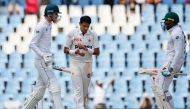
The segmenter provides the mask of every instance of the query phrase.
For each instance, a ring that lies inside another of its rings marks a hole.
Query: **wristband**
[[[75,50],[69,50],[69,54],[75,54]]]
[[[92,49],[88,48],[88,52],[91,54],[93,54],[94,53],[94,49]]]

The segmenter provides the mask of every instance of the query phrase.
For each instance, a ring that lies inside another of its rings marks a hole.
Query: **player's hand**
[[[85,54],[86,53],[79,52],[81,51],[77,49],[75,52],[75,54],[77,54],[83,57]]]
[[[79,53],[79,55],[83,57],[84,55],[85,57],[85,53]]]
[[[75,52],[75,54],[79,54],[81,52],[77,49]]]
[[[46,65],[47,67],[49,63],[52,62],[52,54],[50,53],[45,53],[42,55],[42,59],[43,58]]]
[[[87,51],[88,50],[84,45],[79,43],[77,46],[81,49],[83,49]]]

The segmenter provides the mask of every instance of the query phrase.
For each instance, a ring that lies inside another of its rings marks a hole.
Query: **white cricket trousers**
[[[92,63],[90,62],[81,62],[71,61],[70,64],[71,73],[72,77],[72,80],[74,92],[74,96],[76,104],[76,109],[84,109],[85,101],[87,97],[88,92],[88,88],[90,81],[92,69]]]
[[[34,90],[27,99],[29,99],[34,96],[36,95],[34,95],[35,89],[36,91],[39,87],[43,86],[47,87],[50,93],[50,97],[51,101],[53,100],[53,96],[52,92],[50,88],[50,81],[52,78],[56,78],[52,68],[52,63],[49,63],[48,66],[46,66],[44,61],[41,57],[36,55],[35,60],[34,62],[37,69],[38,73],[36,81],[36,85],[34,89]],[[62,105],[61,103],[60,105]]]
[[[176,72],[172,72],[171,71],[171,76],[167,77],[164,77],[161,72],[159,72],[155,79],[155,84],[159,85],[161,87],[165,93],[164,94],[165,97],[172,96],[169,91],[169,86],[171,83],[175,74],[176,73],[178,73],[180,70],[183,64],[181,63],[180,63],[177,65],[178,69],[177,67],[178,71]],[[170,66],[171,62],[169,61],[165,61],[163,64],[163,66],[167,67]],[[169,101],[169,102],[171,109],[174,109],[174,103],[172,99]]]

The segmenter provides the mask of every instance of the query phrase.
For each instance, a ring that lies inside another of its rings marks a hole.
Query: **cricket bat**
[[[53,66],[54,71],[55,70],[58,70],[64,72],[70,73],[70,71],[71,73],[70,68],[65,67]]]
[[[154,75],[157,75],[160,70],[159,69],[151,68],[140,68],[139,73],[140,74]],[[179,73],[181,72],[174,74],[177,76],[187,76],[187,74],[185,73]]]

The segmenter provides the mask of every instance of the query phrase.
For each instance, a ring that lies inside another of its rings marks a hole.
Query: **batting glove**
[[[49,63],[52,62],[52,54],[50,53],[44,53],[43,56],[42,56],[45,62],[45,63],[47,67]]]
[[[168,77],[171,76],[171,71],[172,73],[173,69],[169,67],[170,68],[163,68],[163,70],[161,70],[161,72],[164,77]]]

